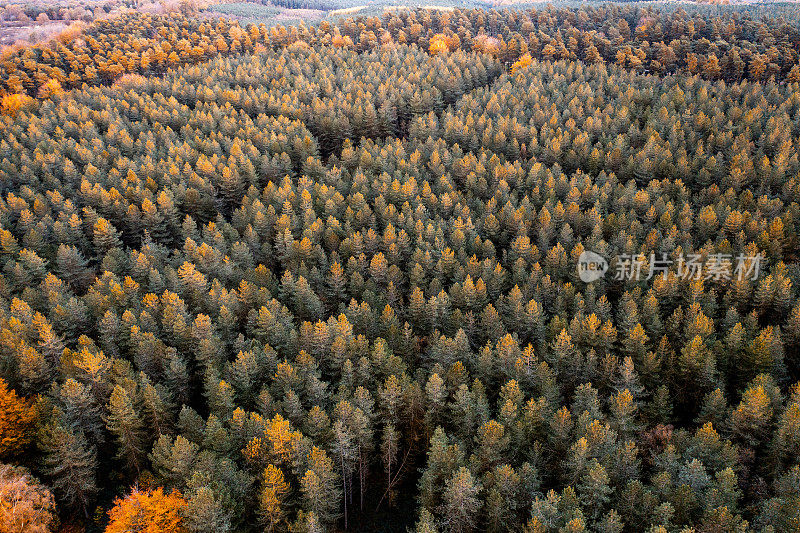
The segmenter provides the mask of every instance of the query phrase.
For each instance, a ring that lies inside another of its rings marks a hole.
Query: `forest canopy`
[[[596,7],[513,10],[399,11],[307,27],[239,27],[235,22],[133,14],[94,23],[75,39],[20,50],[0,62],[4,110],[0,127],[0,501],[26,501],[23,530],[53,531],[57,521],[95,531],[256,532],[377,531],[792,532],[800,519],[800,266],[800,81],[797,20],[752,17],[740,11],[704,12],[607,5]],[[587,283],[577,267],[587,251],[609,261],[606,275]],[[642,276],[624,275],[625,259],[638,261]]]
[[[218,55],[249,53],[267,47],[280,48],[298,40],[313,45],[331,43],[364,51],[392,42],[415,44],[424,49],[447,40],[446,49],[476,50],[493,55],[510,64],[526,54],[546,60],[564,59],[613,63],[639,71],[663,74],[682,73],[729,81],[783,79],[799,82],[800,11],[775,6],[775,16],[766,17],[763,8],[716,10],[639,7],[615,4],[587,5],[578,9],[548,5],[545,9],[490,11],[471,9],[444,11],[427,9],[386,11],[382,17],[339,18],[334,24],[326,20],[315,26],[272,26],[248,24],[243,28],[234,20],[134,13],[97,21],[82,31],[69,31],[46,43],[9,51],[0,58],[0,96],[19,94],[47,97],[61,89],[111,83],[124,74],[154,75],[179,65],[198,63]]]

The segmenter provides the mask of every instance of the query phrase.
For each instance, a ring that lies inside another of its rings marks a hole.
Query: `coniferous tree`
[[[55,422],[45,427],[39,441],[44,456],[43,463],[43,472],[50,479],[58,500],[66,506],[82,513],[88,517],[89,506],[97,492],[96,476],[98,464],[96,451],[87,443],[82,433],[66,428]]]
[[[121,386],[117,385],[112,392],[109,401],[108,408],[109,412],[107,426],[109,430],[115,437],[118,449],[118,458],[122,460],[128,469],[138,472],[141,467],[142,461],[145,455],[144,440],[144,427],[141,419],[128,392]]]
[[[465,532],[474,530],[477,525],[477,518],[481,508],[481,502],[477,497],[481,487],[466,467],[460,467],[446,483],[443,497],[444,501],[443,511],[444,521],[450,530],[458,532]]]

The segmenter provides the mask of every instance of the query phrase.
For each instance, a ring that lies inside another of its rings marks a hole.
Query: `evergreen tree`
[[[68,507],[82,513],[88,518],[89,507],[97,491],[96,476],[98,464],[96,451],[87,443],[82,433],[66,428],[56,422],[47,425],[44,429],[39,441],[44,456],[42,468],[44,473],[50,479],[58,500]]]
[[[325,524],[332,524],[340,515],[342,493],[339,488],[339,477],[333,467],[333,462],[324,450],[313,447],[307,456],[308,468],[301,480],[301,487],[304,498],[306,510],[318,516],[320,521]]]
[[[116,440],[118,448],[118,458],[125,462],[126,468],[139,472],[145,453],[144,443],[145,439],[143,423],[136,410],[132,399],[127,391],[118,384],[113,390],[109,399],[107,427]]]
[[[476,528],[481,507],[481,500],[477,497],[481,486],[466,467],[460,467],[446,483],[443,498],[443,517],[444,522],[450,530],[458,532],[472,531]]]

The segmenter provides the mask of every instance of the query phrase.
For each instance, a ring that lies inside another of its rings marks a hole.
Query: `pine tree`
[[[477,526],[478,516],[482,506],[482,501],[477,497],[481,486],[466,467],[460,467],[446,483],[443,498],[443,511],[444,521],[450,531],[459,532],[473,531]]]
[[[127,468],[138,473],[141,467],[146,452],[144,446],[145,442],[144,425],[128,392],[118,384],[113,390],[110,397],[108,407],[109,414],[107,424],[108,429],[116,439],[118,447],[117,457],[124,461]]]
[[[166,391],[159,385],[153,386],[145,374],[140,374],[142,405],[143,417],[149,429],[159,435],[171,432],[173,422],[171,414],[171,407],[165,399],[167,395]]]
[[[393,499],[392,487],[398,476],[397,472],[393,477],[393,469],[396,464],[399,447],[400,434],[392,423],[388,423],[383,430],[380,449],[382,462],[386,473],[387,483],[387,492],[389,492],[389,497],[390,503]]]
[[[605,507],[610,500],[610,496],[613,490],[609,485],[609,478],[605,468],[595,459],[592,459],[587,466],[577,488],[582,504],[586,507],[588,516],[592,519],[597,519],[603,512]]]
[[[271,533],[277,530],[285,519],[286,515],[285,502],[289,488],[289,484],[285,481],[284,476],[282,471],[273,465],[268,465],[263,474],[263,486],[259,495],[259,514],[263,523],[267,530]]]
[[[485,499],[488,529],[494,531],[502,531],[506,528],[508,523],[516,518],[516,512],[519,505],[518,493],[522,490],[521,478],[510,465],[505,464],[497,466],[487,477],[483,484],[489,487]]]
[[[308,468],[300,481],[306,510],[315,514],[323,524],[332,524],[340,515],[342,493],[339,488],[339,477],[333,467],[333,462],[324,450],[313,446],[308,455]]]
[[[197,444],[188,440],[182,435],[173,438],[167,435],[161,435],[157,440],[149,457],[152,467],[159,479],[167,485],[176,486],[184,486],[190,477],[196,463],[200,449]]]
[[[749,447],[753,448],[764,442],[768,437],[769,428],[774,414],[772,402],[764,387],[760,385],[753,385],[746,389],[738,406],[731,414],[730,419],[733,433]]]
[[[415,528],[415,533],[438,533],[438,529],[436,526],[436,521],[434,517],[431,512],[424,508],[420,512],[420,516]]]
[[[117,230],[109,221],[101,216],[94,225],[93,232],[94,230],[93,241],[99,257],[101,257],[111,249],[120,247],[122,244]]]
[[[187,494],[186,517],[185,523],[190,531],[200,533],[212,533],[216,532],[225,533],[232,531],[230,511],[225,509],[225,505],[221,498],[217,497],[212,489],[206,486],[202,486],[192,490]]]
[[[92,274],[87,267],[88,263],[76,247],[62,244],[58,248],[56,256],[57,269],[60,277],[69,284],[72,289],[78,294],[82,293],[89,281]]]
[[[39,440],[39,444],[42,451],[45,455],[43,461],[43,471],[49,478],[58,500],[67,507],[83,513],[88,519],[88,509],[91,502],[97,492],[96,475],[98,465],[96,451],[91,447],[81,433],[61,426],[58,422],[47,424]]]
[[[82,431],[91,441],[99,445],[106,440],[105,426],[103,422],[103,414],[89,388],[76,380],[69,377],[60,388],[54,388],[54,392],[60,403],[62,419],[67,425],[73,429]]]

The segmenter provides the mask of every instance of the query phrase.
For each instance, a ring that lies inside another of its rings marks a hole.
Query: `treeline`
[[[102,2],[73,2],[68,5],[35,2],[31,3],[10,3],[0,6],[0,17],[5,21],[11,21],[23,23],[55,21],[81,21],[89,22],[121,7],[134,7],[135,3],[131,0],[106,0]]]
[[[618,64],[636,71],[662,74],[681,73],[734,82],[744,79],[800,81],[797,50],[800,45],[800,30],[782,18],[755,18],[740,10],[714,12],[699,10],[674,10],[658,11],[654,8],[607,5],[598,7],[494,11],[472,10],[400,10],[385,13],[381,19],[374,17],[339,20],[334,26],[325,20],[320,26],[292,28],[257,26],[240,27],[235,21],[209,21],[186,17],[131,14],[92,23],[86,33],[15,51],[0,61],[0,96],[6,96],[5,112],[15,112],[24,102],[20,95],[48,97],[62,89],[110,83],[126,73],[150,74],[217,56],[252,52],[258,45],[280,47],[299,39],[313,46],[330,42],[364,51],[388,42],[415,44],[426,50],[438,34],[447,38],[449,49],[477,50],[495,56],[508,65],[525,56],[550,60],[566,59]]]
[[[336,4],[339,3],[335,0],[269,0],[268,4],[291,9],[310,9],[327,11],[330,10],[337,9]],[[343,4],[339,7],[350,7],[350,4],[346,5]]]
[[[615,63],[641,72],[699,74],[710,79],[740,80],[744,78],[757,80],[790,76],[792,81],[800,79],[795,45],[800,37],[798,27],[779,18],[750,19],[745,13],[723,11],[716,13],[693,9],[691,15],[681,9],[660,11],[653,8],[609,5],[573,9],[548,7],[538,11],[510,10],[501,12],[480,10],[445,12],[397,12],[384,26],[401,40],[410,40],[426,47],[433,33],[443,32],[457,38],[461,44],[498,54],[508,63],[527,53],[542,59],[579,59],[592,63],[601,61]],[[355,32],[352,25],[344,22],[341,29],[351,35]]]
[[[210,22],[174,15],[169,17],[136,13],[94,22],[84,33],[66,36],[41,45],[23,48],[4,59],[1,66],[3,87],[5,95],[24,94],[30,96],[48,97],[64,89],[79,88],[84,84],[93,85],[110,84],[125,73],[157,74],[179,65],[201,61],[222,52],[253,51],[254,40],[264,42],[267,28],[251,27],[248,33],[233,22],[224,21]]]
[[[135,530],[137,523],[159,524],[163,530],[195,532],[374,529],[377,520],[421,531],[732,531],[790,531],[798,518],[800,474],[800,307],[798,303],[800,211],[800,88],[796,82],[710,81],[697,76],[655,76],[600,62],[523,60],[523,49],[470,50],[470,16],[501,22],[501,15],[467,12],[461,35],[449,33],[442,14],[416,13],[321,29],[312,43],[278,30],[262,54],[216,58],[155,77],[71,91],[0,122],[0,308],[0,459],[26,466],[44,485],[23,469],[0,469],[42,522],[52,523],[54,501],[62,519],[114,532]],[[646,270],[651,253],[674,260],[665,277],[614,280],[618,254],[643,254]],[[709,264],[720,254],[765,258],[758,276],[714,275]],[[585,249],[612,259],[612,272],[592,284],[580,282],[575,263]],[[705,265],[697,278],[678,275],[679,258],[696,254]],[[559,11],[540,12],[541,24]]]

